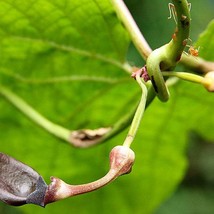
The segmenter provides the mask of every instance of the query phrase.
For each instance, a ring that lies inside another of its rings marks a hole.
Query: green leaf
[[[52,0],[17,1],[9,0],[0,0],[0,52],[1,56],[0,67],[0,83],[5,85],[24,99],[37,110],[51,120],[72,129],[105,127],[113,124],[122,116],[131,110],[139,98],[140,100],[139,88],[125,71],[125,58],[129,40],[127,34],[117,19],[108,0],[86,0],[82,1]],[[214,100],[213,95],[205,91],[202,86],[181,82],[171,89],[171,100],[165,104],[155,100],[146,111],[143,121],[133,145],[133,149],[136,153],[136,162],[130,175],[121,177],[110,185],[97,191],[51,204],[44,209],[30,205],[18,208],[7,208],[2,203],[1,210],[5,213],[58,213],[64,210],[75,213],[108,213],[117,211],[121,213],[153,213],[163,200],[169,197],[183,177],[186,165],[185,151],[189,131],[193,130],[210,139],[214,139],[214,135],[212,129],[214,122],[212,117]],[[52,136],[34,124],[4,99],[0,96],[0,129],[1,151],[6,153],[31,166],[43,176],[48,184],[50,175],[59,177],[68,183],[75,184],[90,182],[103,176],[108,171],[108,155],[112,147],[122,143],[126,135],[126,131],[105,144],[86,150],[75,149]],[[209,60],[214,60],[213,52]]]
[[[111,87],[120,83],[122,78],[129,77],[124,70],[125,57],[129,41],[126,33],[119,23],[109,1],[52,1],[36,0],[38,1],[27,1],[20,3],[20,1],[0,1],[1,31],[1,53],[0,72],[1,74],[0,81],[6,84],[19,94],[23,98],[40,112],[54,121],[64,123],[68,122],[68,127],[71,128],[84,125],[83,129],[87,126],[86,121],[90,121],[90,118],[78,125],[73,122],[74,118],[88,103],[91,103],[94,98],[103,96]],[[86,91],[81,89],[86,87]]]
[[[178,214],[182,213],[184,214],[203,213],[212,214],[214,210],[213,202],[212,198],[213,199],[214,195],[212,189],[208,188],[201,187],[190,188],[192,187],[187,187],[185,188],[181,188],[173,198],[165,205],[159,210],[158,210],[157,214],[168,214],[173,213]]]
[[[122,75],[121,69],[125,60],[125,54],[127,50],[128,43],[128,39],[126,34],[118,22],[114,13],[108,1],[86,1],[82,2],[76,1],[58,1],[39,0],[35,1],[27,1],[20,3],[20,1],[0,1],[1,31],[1,72],[8,73],[12,76],[18,75],[24,78],[43,78],[51,78],[60,76],[77,75],[87,75],[99,77],[99,75],[103,77],[113,77],[115,73]]]
[[[196,44],[199,48],[200,46],[200,56],[202,56],[206,59],[212,61],[213,59],[213,55],[214,39],[214,34],[213,36],[214,28],[214,20],[212,20],[209,24],[207,28],[204,32],[200,34],[199,38]]]

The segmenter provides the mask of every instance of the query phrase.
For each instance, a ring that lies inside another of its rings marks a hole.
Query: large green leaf
[[[213,32],[214,30],[214,20],[212,20],[209,24],[206,30],[200,35],[196,45],[200,47],[200,54],[202,54],[204,58],[206,58],[208,60],[213,60],[213,54],[214,38]]]
[[[0,0],[0,35],[1,39],[0,48],[1,59],[0,64],[0,83],[5,85],[24,99],[37,110],[53,121],[61,124],[71,129],[104,127],[111,125],[130,110],[140,97],[138,86],[124,71],[125,56],[129,42],[127,34],[117,19],[108,0],[86,0],[82,1],[72,0],[42,0],[26,1]],[[214,123],[214,118],[210,117],[214,102],[213,95],[208,93],[200,86],[193,85],[189,83],[180,83],[171,89],[171,100],[165,104],[155,100],[147,110],[133,146],[136,156],[136,161],[132,173],[128,176],[123,176],[109,186],[95,192],[65,200],[49,205],[44,209],[30,205],[18,208],[12,208],[2,204],[1,209],[3,213],[57,213],[61,212],[66,213],[108,213],[117,211],[121,213],[152,213],[159,204],[172,193],[184,174],[186,164],[185,151],[189,130],[195,130],[205,137],[214,138],[212,130]],[[44,176],[48,184],[50,175],[58,176],[69,183],[76,184],[88,182],[101,177],[108,170],[108,154],[113,145],[122,144],[126,131],[105,144],[86,150],[76,149],[51,136],[25,117],[1,97],[0,102],[0,128],[1,150],[31,166]],[[214,54],[209,58],[214,61]]]

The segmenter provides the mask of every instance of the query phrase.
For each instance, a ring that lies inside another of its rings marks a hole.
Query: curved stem
[[[161,73],[161,63],[167,60],[166,54],[166,50],[165,46],[163,46],[153,51],[149,56],[146,63],[147,69],[149,75],[154,89],[156,93],[156,94],[161,101],[167,101],[169,98],[169,92],[164,80],[163,76]]]
[[[136,113],[136,109],[138,108],[139,104],[140,103],[136,103],[132,109],[130,109],[130,111],[117,122],[114,125],[110,131],[105,135],[101,138],[99,140],[97,143],[103,143],[112,138],[124,130],[129,126],[133,119]],[[148,89],[146,104],[145,108],[147,108],[156,96],[154,90],[152,86]]]
[[[84,194],[89,192],[94,191],[100,188],[101,188],[117,178],[117,172],[115,172],[111,170],[109,170],[109,171],[106,175],[99,179],[95,181],[89,183],[77,185],[71,185],[66,183],[60,179],[59,178],[51,177],[51,183],[48,187],[48,189],[46,193],[45,200],[44,204],[46,205],[53,202],[61,200],[66,198],[75,196],[76,195]]]
[[[189,37],[190,21],[190,15],[188,6],[188,2],[185,0],[173,0],[176,15],[177,19],[176,24],[176,28],[171,41],[167,44],[153,51],[149,56],[147,60],[147,70],[158,98],[162,101],[167,101],[169,98],[169,93],[162,74],[161,71],[170,70],[175,67],[176,63],[180,60],[182,53],[187,43]]]
[[[130,146],[135,136],[140,124],[145,108],[146,104],[147,96],[147,88],[145,84],[143,83],[139,74],[136,75],[136,80],[140,86],[142,90],[142,96],[139,104],[136,111],[133,119],[127,136],[123,144],[125,146],[131,147]]]
[[[122,0],[111,0],[116,12],[121,20],[125,26],[135,46],[138,50],[142,57],[146,60],[148,56],[152,51],[150,47],[140,31],[133,18],[126,6]]]
[[[0,85],[0,94],[5,97],[8,101],[18,109],[26,116],[38,125],[43,128],[50,133],[59,138],[71,144],[76,147],[79,147],[84,148],[102,143],[110,139],[128,127],[132,120],[134,115],[135,115],[136,107],[132,108],[129,113],[119,120],[108,132],[92,143],[87,143],[83,141],[81,145],[77,144],[74,140],[73,142],[71,137],[73,132],[73,131],[65,128],[50,121],[34,109],[22,99],[4,86]],[[146,106],[147,106],[151,103],[155,96],[154,92],[152,87],[151,86],[148,92],[148,98],[146,102]]]
[[[140,30],[136,24],[132,16],[128,10],[126,6],[122,0],[112,0],[112,3],[115,9],[115,10],[123,23],[130,36],[132,41],[134,44],[136,48],[144,59],[146,60],[151,53],[152,51],[151,47],[149,45],[142,34]],[[206,73],[210,71],[214,70],[214,62],[209,62],[199,57],[195,57],[181,53],[182,55],[180,62],[191,69],[200,73]],[[174,34],[173,33],[173,38],[176,39],[176,30]]]
[[[129,148],[124,146],[115,146],[111,151],[109,156],[110,164],[110,168],[107,174],[101,178],[95,181],[89,183],[77,185],[71,185],[66,183],[60,179],[59,178],[51,177],[51,183],[48,187],[45,194],[44,201],[44,205],[45,205],[52,202],[77,195],[82,194],[96,190],[106,185],[114,180],[118,177],[122,175],[130,173],[133,165],[134,164],[135,156],[134,152]]]
[[[114,171],[110,169],[106,175],[99,179],[95,181],[89,183],[77,185],[71,185],[66,183],[60,179],[55,177],[51,177],[51,184],[49,185],[45,195],[44,201],[44,205],[70,197],[72,197],[76,195],[84,194],[89,192],[94,191],[100,188],[101,188],[117,178],[117,171]]]
[[[26,102],[16,95],[11,91],[5,87],[1,85],[0,86],[0,94],[1,94],[10,102],[24,114],[33,121],[40,126],[49,132],[57,137],[62,139],[68,142],[70,142],[69,140],[71,132],[71,131],[50,121],[40,114],[29,105]]]

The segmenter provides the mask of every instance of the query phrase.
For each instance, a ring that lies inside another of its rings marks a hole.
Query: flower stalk
[[[204,78],[205,77],[203,77],[199,75],[194,74],[185,72],[181,72],[163,71],[162,74],[164,76],[171,77],[175,77],[188,81],[196,83],[200,83],[201,84]]]
[[[185,72],[169,72],[166,71],[162,72],[163,76],[171,77],[175,77],[188,81],[195,83],[201,84],[210,92],[214,92],[214,71],[211,71],[207,73],[204,77],[199,75],[194,74]]]
[[[101,178],[93,182],[88,183],[79,185],[71,185],[66,183],[60,179],[59,178],[51,177],[51,184],[49,185],[45,196],[44,203],[46,205],[53,202],[77,195],[84,194],[99,189],[113,181],[120,176],[124,174],[130,173],[132,166],[134,162],[135,156],[134,152],[129,148],[125,146],[116,146],[111,150],[110,155],[110,168],[107,174]]]
[[[22,99],[14,93],[2,85],[0,85],[0,94],[1,94],[11,103],[25,115],[37,124],[43,128],[50,133],[56,136],[57,137],[69,142],[71,131],[59,125],[52,122],[39,113],[35,110],[28,104]]]
[[[148,91],[146,86],[142,81],[141,74],[142,76],[142,69],[140,69],[134,73],[133,78],[134,76],[136,80],[140,87],[142,91],[141,99],[136,111],[133,119],[127,136],[123,144],[125,146],[131,147],[130,146],[133,140],[134,139],[138,129],[145,110],[147,98],[147,91]]]

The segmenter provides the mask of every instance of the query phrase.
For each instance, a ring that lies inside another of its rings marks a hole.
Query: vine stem
[[[214,92],[214,71],[210,71],[212,72],[209,72],[203,77],[199,75],[194,74],[185,72],[163,72],[161,73],[165,76],[171,76],[175,77],[188,81],[201,84],[202,85],[210,92]]]
[[[141,32],[129,11],[126,6],[122,0],[111,0],[113,6],[120,19],[123,23],[131,38],[131,39],[135,46],[138,51],[145,61],[147,59],[150,54],[151,54],[152,50],[148,43]],[[199,73],[203,72],[204,73],[214,70],[214,62],[210,62],[202,59],[203,58],[197,57],[197,58],[190,55],[186,55],[185,53],[182,53],[182,56],[180,62],[191,69],[194,70]]]
[[[187,0],[173,0],[176,20],[176,27],[171,40],[168,44],[166,44],[159,48],[153,51],[149,56],[146,63],[147,71],[152,83],[156,93],[159,99],[164,102],[169,99],[169,92],[162,74],[162,71],[168,70],[172,70],[180,59],[189,37],[190,23],[190,13]]]
[[[50,121],[44,117],[35,110],[23,100],[16,95],[11,91],[5,87],[1,85],[0,86],[0,94],[1,94],[10,102],[24,114],[33,121],[40,126],[49,132],[57,137],[62,139],[68,142],[70,142],[69,140],[71,132],[71,131]]]
[[[140,121],[141,114],[139,113],[140,109],[136,112],[136,107],[132,108],[130,113],[126,115],[114,125],[110,131],[102,136],[98,140],[91,144],[86,144],[83,140],[83,144],[79,145],[76,145],[75,141],[72,141],[71,137],[73,131],[65,128],[59,125],[52,122],[46,118],[34,109],[27,103],[25,101],[10,90],[4,86],[0,84],[0,95],[1,95],[26,116],[38,125],[47,131],[51,134],[75,146],[83,148],[102,143],[113,137],[119,133],[123,130],[131,123],[133,116],[138,114],[139,119],[138,122],[136,117],[134,120],[138,123],[134,122],[134,123],[138,124]],[[145,92],[144,92],[142,96],[145,96],[144,100],[145,101],[141,100],[141,105],[144,112],[144,106],[143,102],[146,102],[147,107],[150,104],[154,98],[154,94],[153,89],[154,88],[150,87],[147,102],[146,99],[147,93],[147,89],[145,85],[139,79],[137,76],[136,80],[141,82],[140,83],[144,89]],[[131,135],[133,139],[138,128],[133,125],[129,134]]]
[[[130,35],[131,38],[135,46],[138,50],[142,57],[146,60],[148,56],[152,51],[152,50],[142,34],[132,16],[126,6],[122,0],[112,0],[112,3],[116,12],[120,19],[122,21]]]
[[[66,183],[60,179],[55,177],[51,177],[51,183],[48,187],[48,189],[46,193],[44,204],[46,205],[53,202],[57,201],[77,195],[83,194],[94,191],[101,188],[116,179],[117,175],[117,172],[115,171],[109,170],[109,171],[106,175],[99,179],[95,181],[89,183],[77,185],[71,185]]]
[[[147,91],[148,91],[146,86],[142,81],[141,76],[140,78],[140,73],[137,73],[136,76],[136,80],[139,85],[140,86],[142,90],[142,94],[141,99],[136,111],[133,119],[127,136],[123,144],[125,146],[131,147],[130,146],[135,137],[137,131],[139,127],[143,114],[145,110],[147,97]]]
[[[170,72],[164,71],[162,72],[163,76],[170,76],[177,77],[184,80],[190,81],[196,83],[202,83],[204,79],[204,77],[194,74],[185,72]]]

